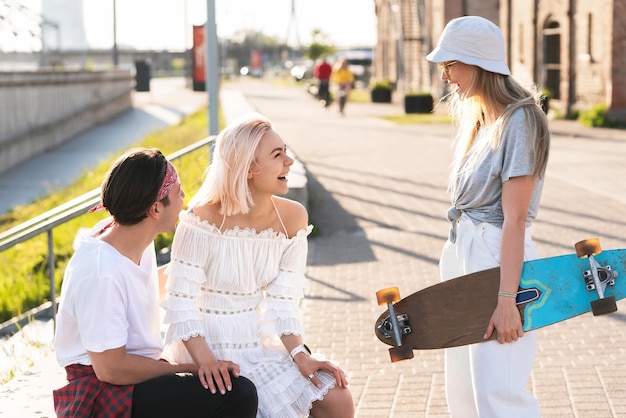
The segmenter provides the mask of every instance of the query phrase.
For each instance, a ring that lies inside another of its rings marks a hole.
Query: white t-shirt
[[[66,269],[61,293],[54,346],[58,362],[63,367],[72,364],[92,365],[87,351],[100,352],[125,346],[128,353],[159,359],[164,348],[160,332],[158,304],[158,278],[154,245],[149,245],[144,252],[140,265],[134,263],[107,243],[92,237],[110,219],[97,224],[93,229],[78,240],[77,249]]]

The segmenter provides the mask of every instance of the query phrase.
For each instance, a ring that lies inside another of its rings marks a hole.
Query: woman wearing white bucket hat
[[[540,415],[537,400],[524,389],[529,379],[536,348],[535,332],[524,333],[515,301],[523,262],[538,257],[530,233],[530,226],[537,213],[548,156],[550,138],[546,116],[538,105],[538,96],[523,87],[513,78],[506,63],[503,35],[499,28],[487,19],[475,16],[467,16],[452,20],[447,24],[435,49],[426,58],[439,65],[442,79],[455,88],[448,100],[459,125],[449,186],[452,203],[447,215],[450,225],[450,236],[443,249],[440,263],[441,279],[446,280],[469,273],[497,266],[501,268],[500,288],[497,305],[485,332],[485,339],[497,331],[497,340],[445,350],[446,393],[452,417],[536,417]]]

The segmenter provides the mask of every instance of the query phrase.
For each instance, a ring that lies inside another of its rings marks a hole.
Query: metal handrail
[[[55,208],[10,229],[0,233],[0,253],[32,238],[47,232],[48,238],[48,257],[50,288],[50,299],[53,303],[52,310],[52,319],[56,327],[56,310],[54,302],[56,301],[54,252],[52,232],[54,228],[82,215],[99,202],[100,198],[100,188],[96,188]],[[173,161],[208,144],[211,153],[216,136],[209,136],[169,155],[168,160]]]

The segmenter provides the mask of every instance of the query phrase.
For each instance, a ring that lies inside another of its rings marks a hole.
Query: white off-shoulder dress
[[[323,388],[318,389],[301,373],[278,338],[283,334],[304,335],[298,303],[304,294],[306,261],[308,248],[307,238],[311,231],[311,226],[289,239],[285,233],[269,230],[258,232],[248,229],[232,229],[221,231],[221,227],[203,221],[190,211],[181,213],[172,248],[171,261],[166,271],[169,276],[166,284],[167,294],[161,305],[166,309],[165,322],[168,326],[166,337],[166,357],[175,362],[194,362],[181,341],[197,336],[203,336],[218,359],[234,361],[240,365],[241,375],[250,379],[257,387],[259,402],[257,417],[286,418],[307,417],[313,402],[321,399],[337,382],[328,372],[316,372]]]

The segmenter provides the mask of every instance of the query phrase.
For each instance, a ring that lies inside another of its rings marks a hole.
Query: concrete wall
[[[134,78],[129,70],[87,71],[66,71],[45,71],[0,73],[0,172],[5,171],[30,158],[57,146],[83,131],[124,112],[132,106],[131,95],[134,85]]]

